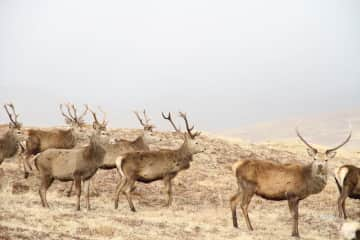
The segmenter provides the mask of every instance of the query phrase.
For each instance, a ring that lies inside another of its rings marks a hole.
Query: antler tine
[[[134,111],[134,113],[142,126],[145,127],[146,126],[140,116],[138,112],[136,111]]]
[[[74,120],[77,121],[78,121],[77,112],[77,110],[74,104],[71,104],[71,107],[73,111],[74,115]]]
[[[190,137],[193,139],[197,136],[198,136],[202,133],[201,132],[197,132],[193,133],[191,132],[194,128],[194,124],[191,128],[189,125],[189,124],[186,113],[182,112],[179,112],[180,117],[182,117],[184,119],[187,131]]]
[[[143,114],[145,121],[145,122],[148,126],[151,119],[147,116],[146,111],[144,108],[143,113]]]
[[[85,116],[87,113],[89,109],[88,105],[86,104],[84,104],[85,109],[83,113],[79,116],[79,121],[82,121]]]
[[[93,117],[94,121],[94,122],[99,123],[97,117],[96,113],[90,108],[88,106],[87,108],[91,113]]]
[[[331,149],[328,149],[326,152],[326,154],[330,153],[337,150],[343,146],[350,141],[350,140],[352,136],[352,128],[350,124],[350,132],[348,136],[345,140],[344,142],[343,142],[339,145],[338,146]]]
[[[68,116],[68,114],[67,116],[63,110],[63,104],[60,104],[59,106],[61,114],[65,117],[66,124],[67,123],[71,123],[72,121],[71,117]]]
[[[309,144],[301,135],[298,129],[298,127],[296,127],[296,133],[297,135],[303,143],[315,152],[316,152],[317,154],[318,150]]]
[[[16,124],[16,121],[14,120],[12,115],[9,111],[7,106],[9,106],[9,104],[4,104],[3,107],[4,107],[7,114],[10,120],[13,124]]]
[[[13,113],[15,118],[15,122],[18,122],[17,119],[19,115],[20,114],[16,114],[15,108],[13,104],[11,103],[8,104],[12,110]]]
[[[71,107],[74,105],[72,104],[68,102],[68,103],[65,104],[65,105],[67,109],[68,115],[74,123],[74,121],[76,121],[75,115],[74,117],[73,114],[71,112]]]
[[[103,121],[102,122],[103,124],[107,124],[107,115],[105,111],[103,111],[103,110],[99,105],[98,108],[102,113],[103,115]]]
[[[162,111],[161,115],[162,113],[162,116],[164,119],[169,121],[174,129],[175,129],[176,132],[180,132],[180,129],[176,127],[176,126],[172,119],[171,114],[169,111],[168,116],[166,116]]]

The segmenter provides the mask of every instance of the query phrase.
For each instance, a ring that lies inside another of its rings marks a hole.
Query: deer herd
[[[107,128],[106,113],[99,107],[99,111],[103,114],[103,119],[99,121],[98,114],[85,104],[83,111],[79,115],[75,104],[60,104],[59,110],[69,128],[29,129],[24,129],[13,104],[4,104],[5,111],[10,121],[8,125],[0,125],[0,156],[0,165],[5,158],[9,158],[19,154],[26,179],[36,168],[40,179],[39,195],[43,207],[49,208],[46,196],[47,191],[55,179],[64,182],[72,182],[68,195],[70,197],[74,183],[77,198],[76,209],[80,211],[80,196],[84,185],[86,197],[86,208],[90,210],[90,184],[95,188],[96,182],[93,177],[98,169],[105,170],[116,169],[120,178],[115,191],[115,208],[117,210],[120,194],[125,195],[131,211],[136,211],[132,200],[132,196],[136,182],[149,183],[160,180],[164,182],[167,199],[166,206],[170,206],[172,202],[172,181],[180,171],[189,169],[194,155],[206,151],[206,147],[197,140],[201,132],[194,132],[194,126],[190,126],[186,113],[180,112],[179,117],[183,119],[187,130],[183,132],[175,125],[170,112],[167,116],[162,112],[162,118],[170,122],[175,131],[175,135],[181,138],[183,142],[177,149],[167,149],[151,150],[149,145],[164,140],[152,133],[155,126],[151,124],[145,110],[141,113],[134,112],[143,129],[142,133],[133,142],[113,136]],[[304,165],[297,163],[284,164],[277,162],[252,159],[242,159],[235,163],[232,168],[238,187],[237,191],[230,199],[230,205],[234,227],[238,227],[236,208],[239,204],[248,229],[253,230],[248,213],[248,207],[254,194],[267,200],[280,201],[287,201],[293,220],[292,236],[298,237],[299,202],[311,195],[320,193],[326,187],[328,175],[328,161],[334,158],[337,150],[351,140],[351,131],[346,139],[336,147],[321,152],[305,140],[296,128],[296,133],[299,138],[306,146],[308,154],[312,159],[311,163]],[[340,195],[337,202],[339,217],[346,218],[345,201],[347,197],[360,199],[360,168],[350,165],[345,165],[336,169],[334,174]],[[92,126],[85,123],[84,118],[90,112],[93,118]]]

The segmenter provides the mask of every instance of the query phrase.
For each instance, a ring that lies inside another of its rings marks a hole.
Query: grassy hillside
[[[235,138],[223,138],[205,133],[201,138],[201,143],[207,147],[206,152],[195,156],[190,169],[182,172],[175,178],[173,191],[174,195],[173,207],[168,208],[164,207],[166,196],[162,192],[163,186],[162,182],[150,184],[138,184],[133,201],[138,212],[132,213],[124,196],[121,196],[119,210],[114,209],[113,196],[118,177],[115,170],[107,171],[100,170],[96,176],[96,183],[101,195],[91,197],[92,210],[88,212],[84,209],[85,203],[82,198],[82,209],[79,213],[75,211],[76,196],[66,197],[64,191],[70,185],[67,183],[55,182],[49,190],[47,199],[51,207],[50,211],[42,208],[38,194],[39,182],[37,173],[26,180],[18,166],[16,159],[8,159],[1,166],[6,176],[1,177],[0,206],[0,239],[140,239],[240,239],[244,240],[267,239],[289,240],[291,231],[291,219],[286,202],[272,202],[254,197],[250,206],[250,215],[255,231],[250,233],[246,228],[245,223],[240,211],[239,216],[240,229],[233,229],[228,199],[236,189],[235,179],[231,171],[232,164],[240,158],[263,159],[270,159],[281,162],[294,162],[309,163],[304,146],[295,141],[278,143],[251,144]],[[339,239],[338,232],[342,222],[335,214],[336,201],[338,194],[333,179],[329,178],[328,184],[324,191],[301,202],[300,207],[300,220],[299,229],[303,239]],[[349,151],[340,151],[338,157],[329,163],[331,169],[344,163],[358,163],[359,155]],[[176,148],[182,141],[169,133],[157,133],[167,139],[160,144],[151,148]],[[350,218],[359,219],[358,202],[349,199],[347,203]],[[134,139],[139,132],[129,129],[115,131],[124,138]]]

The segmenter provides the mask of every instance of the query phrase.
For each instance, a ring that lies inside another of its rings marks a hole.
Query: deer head
[[[336,155],[336,150],[340,149],[343,146],[351,139],[352,132],[350,129],[350,132],[347,138],[339,145],[338,146],[321,152],[310,144],[303,138],[298,129],[297,127],[296,129],[296,133],[300,140],[307,146],[307,150],[308,154],[313,160],[311,166],[312,164],[312,170],[314,174],[319,175],[327,175],[328,165],[328,160],[333,159]]]
[[[194,124],[191,128],[190,126],[187,118],[187,114],[183,112],[179,112],[180,117],[184,119],[186,127],[186,131],[188,131],[184,133],[184,143],[188,148],[188,149],[191,154],[195,154],[203,152],[207,149],[206,148],[200,145],[198,141],[195,139],[202,133],[197,131],[197,132],[194,133],[192,132],[194,129]]]
[[[103,119],[100,123],[95,112],[88,107],[88,108],[91,113],[93,117],[93,129],[97,131],[104,132],[106,132],[108,123],[106,119],[106,113],[99,107],[98,107],[100,111],[101,111],[103,115]]]
[[[143,126],[145,132],[148,131],[148,132],[152,132],[155,127],[154,125],[150,123],[150,118],[147,116],[145,108],[142,113],[143,113],[143,120],[140,115],[137,111],[134,111],[134,113],[142,126]]]

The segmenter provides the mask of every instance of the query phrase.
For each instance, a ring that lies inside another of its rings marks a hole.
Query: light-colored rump
[[[121,177],[125,177],[125,175],[122,169],[122,162],[124,157],[122,156],[118,156],[120,157],[117,157],[115,161],[118,172],[119,173]]]
[[[343,167],[336,168],[334,172],[335,177],[338,182],[339,183],[342,188],[343,186],[344,180],[347,175],[349,171],[349,169],[345,166],[341,166]]]
[[[233,172],[236,177],[236,172],[239,167],[246,161],[244,160],[241,160],[237,161],[237,162],[233,164],[232,169]]]

